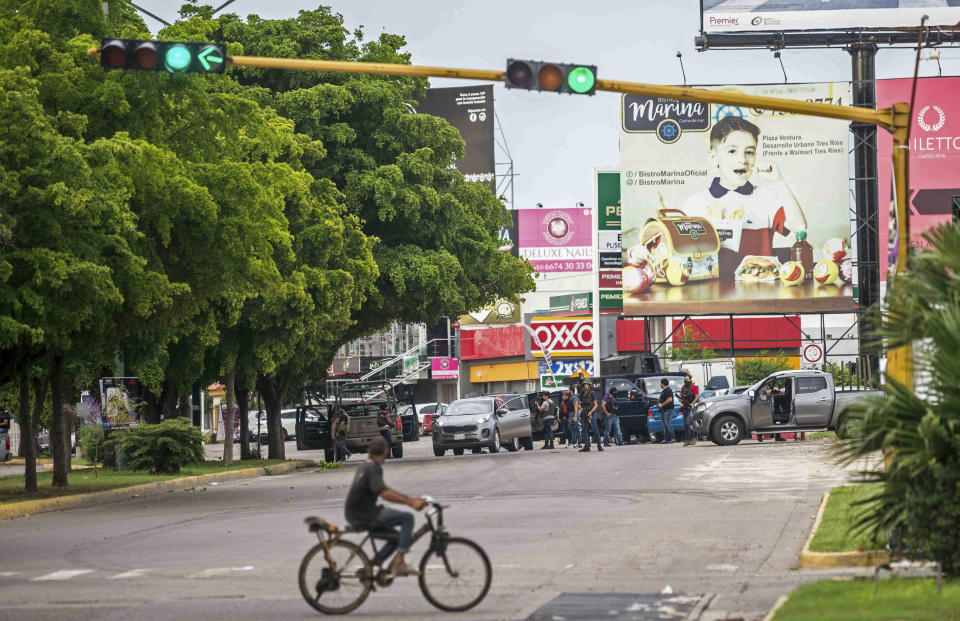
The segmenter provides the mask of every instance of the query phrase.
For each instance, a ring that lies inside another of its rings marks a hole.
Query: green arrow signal
[[[211,55],[219,52],[215,47],[208,47],[198,54],[198,59],[205,71],[210,71],[211,67],[211,63],[218,64],[223,63],[224,59],[220,56],[216,55],[212,56]]]

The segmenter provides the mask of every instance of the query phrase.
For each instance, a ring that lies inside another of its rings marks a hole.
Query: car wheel
[[[498,453],[500,449],[501,445],[501,440],[500,433],[499,429],[495,429],[494,434],[494,439],[492,444],[488,448],[489,454]]]
[[[664,434],[659,432],[658,432],[653,435],[653,437],[657,443],[662,442],[663,442],[664,438]]]
[[[534,449],[532,436],[527,436],[521,439],[521,443],[524,449],[529,451]]]
[[[259,440],[260,445],[265,446],[268,444],[268,434],[264,433],[260,435]]]
[[[745,427],[742,421],[737,417],[730,415],[721,415],[714,423],[711,435],[714,442],[719,445],[725,446],[734,445],[740,442],[745,436]]]
[[[471,452],[474,454],[480,454],[482,451],[482,447],[480,446],[475,446],[477,447],[472,447]]]
[[[463,448],[454,448],[453,451],[454,455],[461,456],[465,453]]]
[[[334,450],[326,450],[325,448],[324,453],[324,461],[329,463],[335,461],[335,454]]]
[[[517,438],[513,438],[502,445],[508,452],[515,452],[519,450],[520,446]]]
[[[403,444],[399,442],[391,446],[391,457],[394,458],[399,459],[403,457]]]
[[[443,457],[445,454],[445,449],[434,446],[433,451],[435,456],[438,457]]]
[[[282,441],[285,442],[289,439],[289,437],[288,433],[285,429],[281,429]]]

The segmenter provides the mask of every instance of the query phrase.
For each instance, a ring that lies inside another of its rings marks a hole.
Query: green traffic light
[[[166,50],[164,57],[164,63],[167,70],[171,72],[183,72],[190,68],[192,57],[191,53],[186,46],[177,44],[170,47]]]
[[[569,72],[567,81],[570,89],[577,93],[588,93],[594,87],[595,81],[595,75],[589,68],[581,66],[573,69]]]

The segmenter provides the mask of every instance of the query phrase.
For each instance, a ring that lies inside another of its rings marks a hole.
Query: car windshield
[[[663,388],[660,383],[662,378],[647,378],[647,386],[649,393],[654,396],[659,395]],[[678,376],[668,376],[666,377],[669,386],[673,392],[677,393],[683,388],[683,378]]]
[[[480,401],[460,401],[452,403],[444,412],[443,417],[454,416],[477,415],[491,413],[494,406],[492,400],[484,400]]]

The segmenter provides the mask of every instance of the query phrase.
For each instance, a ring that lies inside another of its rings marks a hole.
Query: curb
[[[25,465],[25,458],[21,457],[13,457],[4,464],[6,465]],[[36,461],[37,465],[49,465],[53,463],[52,458],[37,458]]]
[[[789,595],[781,595],[775,603],[773,607],[768,614],[764,617],[763,621],[772,621],[774,618],[778,610],[788,601]]]
[[[881,550],[842,552],[814,552],[810,551],[810,545],[822,520],[828,502],[830,491],[823,494],[818,512],[815,521],[799,558],[799,568],[816,569],[846,567],[870,567],[889,562],[890,558],[888,552]]]
[[[0,520],[5,520],[45,512],[117,502],[133,497],[153,495],[163,492],[184,490],[203,484],[213,482],[222,482],[281,474],[295,470],[316,465],[313,461],[297,460],[275,465],[192,476],[90,493],[65,496],[54,498],[24,501],[0,505]]]

